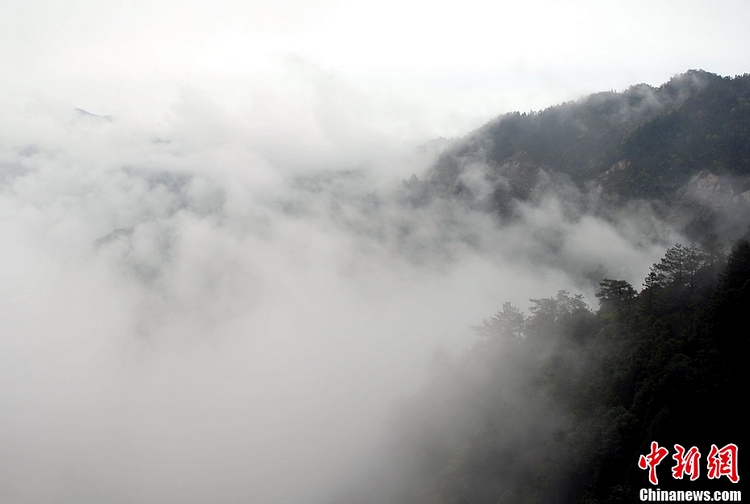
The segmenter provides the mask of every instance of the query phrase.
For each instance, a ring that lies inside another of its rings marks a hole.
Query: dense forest
[[[705,466],[711,445],[742,444],[747,415],[743,405],[748,334],[744,327],[750,302],[750,241],[738,240],[728,252],[712,237],[699,244],[674,244],[650,270],[640,291],[623,280],[604,279],[597,294],[599,308],[593,312],[580,296],[561,291],[551,298],[532,299],[527,313],[509,303],[475,329],[480,339],[458,358],[438,351],[434,358],[431,381],[421,393],[399,405],[392,426],[393,436],[372,492],[359,488],[356,502],[473,504],[528,503],[614,503],[638,501],[638,489],[649,486],[647,472],[636,466],[640,454],[648,454],[651,440],[670,450],[676,444],[701,450],[701,479],[680,481],[670,477],[671,457],[657,467],[661,489],[741,489],[724,478],[707,480]]]
[[[415,178],[406,183],[419,203],[435,197],[457,198],[476,208],[492,212],[504,220],[513,219],[519,201],[535,200],[547,188],[567,184],[598,194],[617,204],[640,200],[656,202],[662,217],[680,226],[690,239],[699,240],[712,233],[728,240],[742,233],[750,212],[750,76],[723,77],[700,70],[691,70],[656,88],[645,84],[635,85],[622,92],[602,92],[536,112],[504,114],[449,146],[422,180]],[[587,211],[598,212],[597,208],[589,207]]]
[[[429,383],[418,395],[401,401],[392,418],[389,440],[375,467],[340,502],[460,504],[563,503],[608,504],[639,501],[638,490],[650,486],[647,472],[638,466],[639,456],[648,454],[654,440],[671,454],[657,468],[660,489],[705,490],[742,488],[725,477],[709,480],[706,471],[711,446],[743,445],[747,417],[742,404],[749,335],[743,325],[750,307],[750,244],[747,233],[750,220],[750,74],[729,78],[692,70],[659,87],[637,85],[621,93],[600,93],[538,112],[506,114],[450,145],[424,177],[403,182],[409,203],[418,207],[438,198],[460,201],[473,210],[495,214],[501,226],[514,221],[522,202],[537,202],[563,187],[572,188],[559,197],[580,206],[578,215],[604,215],[613,208],[646,204],[693,242],[670,246],[637,286],[616,278],[599,278],[598,307],[591,309],[582,296],[562,290],[550,298],[532,299],[526,310],[506,302],[497,313],[474,328],[478,340],[457,356],[440,349],[434,355]],[[671,472],[675,444],[701,452],[699,481],[674,479]]]

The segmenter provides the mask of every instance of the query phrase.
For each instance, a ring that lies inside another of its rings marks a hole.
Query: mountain
[[[643,489],[664,492],[657,500],[681,500],[677,492],[715,499],[737,500],[747,465],[738,455],[743,445],[747,414],[739,398],[744,395],[748,338],[739,328],[750,305],[750,241],[738,240],[727,257],[710,245],[672,246],[646,276],[646,287],[638,293],[625,281],[606,279],[600,283],[598,312],[590,310],[581,297],[562,290],[552,297],[532,300],[527,314],[507,302],[492,318],[475,327],[480,339],[458,357],[436,354],[432,378],[422,392],[399,404],[391,426],[391,435],[381,454],[383,467],[374,467],[370,476],[375,481],[338,501],[378,504],[484,504],[551,503],[612,504],[642,501]],[[698,465],[685,469],[691,477],[676,477],[678,446],[701,457]],[[657,483],[650,483],[648,467],[639,465],[640,455],[648,456],[655,441],[666,456],[654,464]],[[724,454],[727,469],[711,473],[717,450]]]
[[[492,212],[502,219],[512,219],[518,202],[532,199],[550,187],[569,184],[580,190],[595,193],[609,202],[620,205],[635,201],[649,201],[658,208],[664,218],[678,225],[690,238],[698,240],[713,232],[725,238],[740,235],[750,215],[750,74],[733,77],[723,77],[700,70],[691,70],[656,88],[645,84],[635,85],[623,92],[602,92],[537,112],[505,114],[474,131],[445,150],[422,180],[412,180],[406,185],[416,193],[415,201],[423,201],[425,197],[458,198],[470,206]]]
[[[741,328],[750,304],[750,244],[747,227],[750,217],[750,75],[728,78],[692,70],[659,87],[637,85],[621,93],[600,93],[531,114],[507,113],[445,148],[425,176],[403,182],[407,203],[420,208],[440,198],[495,215],[501,225],[523,219],[522,212],[552,194],[584,207],[572,217],[606,213],[612,209],[647,205],[701,243],[671,246],[635,287],[623,279],[598,277],[598,310],[592,310],[581,295],[561,290],[549,298],[531,299],[526,311],[509,303],[475,328],[477,339],[458,355],[436,351],[426,386],[396,406],[383,446],[365,475],[335,501],[377,504],[479,504],[556,503],[613,504],[646,500],[648,491],[660,491],[655,500],[703,500],[737,499],[747,464],[736,454],[743,445],[747,416],[739,398],[743,396],[749,338]],[[694,467],[681,462],[679,448],[700,458]],[[659,486],[650,481],[647,466],[651,456]],[[716,470],[719,451],[728,471]],[[675,477],[681,463],[685,478]]]

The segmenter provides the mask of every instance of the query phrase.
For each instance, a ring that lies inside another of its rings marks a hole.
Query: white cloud
[[[588,256],[576,263],[580,272],[594,265],[618,263],[621,272],[639,271],[653,260],[653,250],[636,247],[617,227],[594,220],[567,220],[548,207],[530,208],[524,224],[499,231],[490,217],[466,211],[461,205],[442,203],[411,209],[398,204],[399,174],[422,170],[424,165],[391,168],[396,177],[370,175],[386,163],[405,163],[389,151],[375,159],[367,143],[356,143],[369,132],[346,131],[347,90],[333,86],[345,96],[329,95],[320,129],[334,145],[353,145],[343,159],[364,156],[359,171],[303,169],[306,155],[312,167],[333,155],[317,146],[297,151],[291,143],[289,157],[269,155],[264,138],[239,117],[200,94],[184,93],[166,121],[142,132],[137,123],[45,108],[43,101],[16,113],[9,140],[1,146],[0,233],[7,238],[0,259],[3,340],[0,355],[0,434],[6,455],[0,458],[0,494],[5,502],[120,499],[125,502],[232,502],[238,499],[268,502],[308,502],[320,493],[330,492],[375,442],[394,399],[412,392],[421,384],[429,357],[439,344],[457,350],[472,342],[470,327],[490,315],[507,299],[517,304],[567,288],[587,287],[552,261],[529,262],[539,244],[534,231],[561,230],[568,256],[587,250]],[[605,233],[622,246],[620,252],[585,245]]]
[[[401,179],[422,171],[427,161],[407,162],[410,147],[437,134],[456,135],[509,108],[540,108],[594,89],[663,79],[684,69],[651,57],[640,61],[624,56],[624,39],[642,56],[647,44],[628,38],[629,24],[643,17],[613,2],[612,11],[591,5],[567,9],[542,3],[487,9],[483,5],[385,4],[377,8],[354,2],[248,3],[28,2],[9,7],[0,23],[0,101],[6,114],[0,125],[0,332],[0,440],[0,497],[6,503],[107,501],[136,502],[310,502],[315,493],[328,491],[373,443],[394,399],[417,388],[434,347],[461,348],[473,338],[469,329],[509,300],[519,305],[562,289],[591,289],[579,276],[602,266],[630,279],[658,258],[658,249],[637,243],[640,218],[612,223],[558,216],[554,204],[527,208],[523,224],[498,231],[490,218],[467,211],[455,202],[407,210],[394,195]],[[657,11],[644,27],[648,40],[665,40],[667,55],[689,59],[696,44],[737,49],[734,61],[701,59],[697,67],[719,61],[729,73],[745,62],[741,34],[717,34],[720,19],[740,19],[738,7],[711,18],[710,30],[681,49],[661,22],[670,10]],[[540,242],[557,237],[565,261],[534,263]],[[706,14],[700,5],[678,14],[687,21]],[[609,28],[586,31],[606,17]],[[76,107],[113,120],[82,116]],[[610,66],[605,55],[619,55]]]

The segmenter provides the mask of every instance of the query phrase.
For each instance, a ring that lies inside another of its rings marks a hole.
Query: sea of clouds
[[[418,146],[427,130],[398,120],[399,103],[356,92],[334,76],[290,62],[306,85],[252,94],[230,107],[217,95],[183,85],[157,109],[120,102],[110,110],[90,110],[55,95],[21,91],[3,95],[5,114],[0,129],[0,498],[9,503],[304,503],[331,496],[380,444],[394,401],[414,393],[423,383],[435,348],[459,352],[477,339],[470,329],[511,301],[524,308],[529,298],[553,296],[560,288],[582,293],[593,303],[596,277],[623,277],[638,286],[650,266],[678,236],[653,216],[647,205],[606,219],[585,214],[575,202],[586,197],[568,188],[518,207],[519,219],[503,226],[491,215],[469,209],[461,202],[436,198],[426,204],[412,205],[403,180],[425,173],[437,153]]]

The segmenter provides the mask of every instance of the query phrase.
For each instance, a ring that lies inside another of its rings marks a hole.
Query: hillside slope
[[[740,235],[750,214],[750,74],[730,78],[692,69],[657,88],[642,84],[633,86],[623,92],[603,92],[537,112],[504,114],[458,141],[442,153],[419,185],[413,179],[410,186],[433,197],[458,198],[473,207],[493,212],[503,219],[512,218],[517,202],[532,199],[550,187],[570,184],[582,191],[592,192],[618,205],[640,200],[654,202],[661,210],[663,217],[678,225],[693,239],[699,239],[712,232],[727,237]]]

